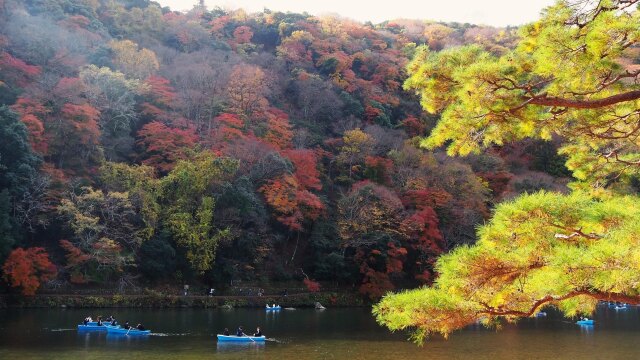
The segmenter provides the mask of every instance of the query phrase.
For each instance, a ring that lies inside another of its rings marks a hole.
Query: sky
[[[469,23],[496,26],[519,25],[536,20],[539,16],[540,10],[552,4],[555,0],[206,0],[206,5],[210,8],[217,6],[233,9],[242,8],[250,12],[256,12],[266,8],[276,11],[307,12],[312,15],[335,14],[363,22],[368,21],[375,23],[399,18],[420,19],[449,22]],[[169,6],[174,10],[190,10],[198,0],[155,0],[164,6]]]

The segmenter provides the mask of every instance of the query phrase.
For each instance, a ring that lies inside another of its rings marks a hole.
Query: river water
[[[155,309],[16,309],[0,310],[0,359],[121,359],[125,360],[148,359],[362,359],[565,359],[640,359],[640,308],[618,311],[602,306],[595,315],[596,324],[592,327],[581,327],[551,311],[546,318],[526,319],[515,325],[508,325],[499,331],[471,327],[455,333],[447,340],[437,337],[430,340],[422,347],[406,341],[407,335],[403,333],[392,334],[376,324],[368,309],[356,308],[317,310],[311,309],[285,310],[275,313],[257,309]],[[75,326],[87,315],[115,315],[120,321],[141,322],[155,334],[147,337],[115,336],[104,333],[78,333]],[[260,325],[269,341],[262,345],[252,343],[237,345],[218,344],[214,336],[226,327],[233,331],[239,324],[252,331]]]

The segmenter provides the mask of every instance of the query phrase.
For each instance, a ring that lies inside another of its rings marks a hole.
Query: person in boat
[[[83,323],[85,326],[90,322],[92,322],[92,318],[89,316],[88,316],[84,319]]]
[[[113,317],[112,317],[110,325],[113,326],[117,326],[117,322],[115,318]]]
[[[256,331],[253,336],[256,337],[260,337],[264,335],[262,333],[260,327],[257,327]]]
[[[146,329],[140,322],[136,327],[136,329],[141,331],[145,331]]]
[[[99,326],[103,326],[102,317],[100,316],[98,316],[97,320],[97,324],[95,325]]]
[[[113,317],[111,314],[109,317],[104,320],[107,322],[112,322],[114,318]]]
[[[228,328],[225,328],[223,332],[223,335],[228,336],[230,335],[229,330]]]
[[[130,325],[128,321],[125,321],[124,325],[121,327],[126,330],[130,329],[131,326]]]
[[[245,336],[245,335],[243,331],[243,327],[241,326],[239,326],[236,333],[236,336],[240,337]]]

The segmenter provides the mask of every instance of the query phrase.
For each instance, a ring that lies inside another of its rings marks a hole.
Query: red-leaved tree
[[[152,122],[143,126],[138,133],[138,139],[137,143],[142,149],[141,157],[143,164],[151,166],[162,172],[167,172],[172,169],[177,160],[185,158],[187,149],[193,148],[198,139],[194,129],[188,126],[186,129],[175,128],[171,128],[160,122]]]
[[[53,279],[57,274],[56,267],[50,262],[49,257],[44,248],[38,247],[27,248],[29,249],[18,248],[12,251],[3,266],[3,279],[8,282],[11,287],[20,288],[23,295],[30,296],[35,294],[41,283]]]

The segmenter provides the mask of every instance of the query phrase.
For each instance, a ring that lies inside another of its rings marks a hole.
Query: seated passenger
[[[230,335],[229,330],[228,328],[225,328],[223,332],[223,335],[228,336]]]
[[[130,329],[130,325],[128,321],[125,321],[124,325],[122,327],[127,330]]]
[[[261,331],[260,327],[257,327],[257,329],[253,336],[258,337],[264,336],[263,335]]]
[[[103,326],[103,324],[101,316],[98,316],[97,321],[97,326]]]
[[[241,337],[241,336],[245,336],[245,334],[244,334],[242,326],[239,326],[237,330],[236,336]]]
[[[144,331],[146,330],[144,326],[143,325],[139,323],[136,327],[137,330]]]

